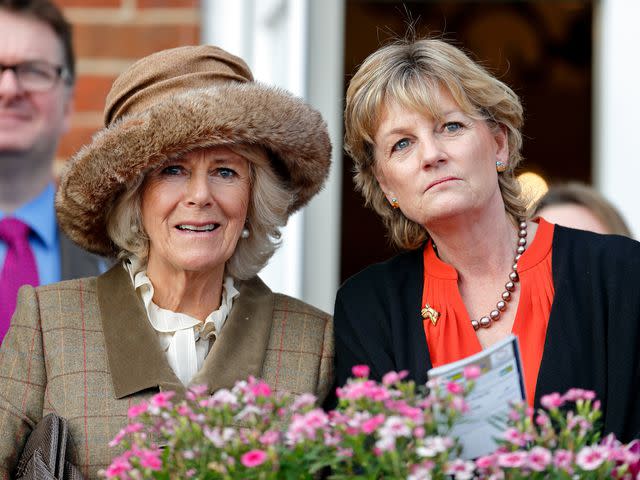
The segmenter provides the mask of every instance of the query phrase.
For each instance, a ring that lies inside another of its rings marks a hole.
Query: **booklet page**
[[[466,399],[470,409],[454,428],[451,434],[459,438],[463,446],[462,459],[473,459],[490,453],[498,447],[493,439],[500,435],[501,429],[495,424],[497,419],[506,419],[511,403],[523,401],[525,397],[523,376],[517,338],[511,335],[505,339],[478,353],[462,360],[435,368],[428,372],[429,379],[438,379],[446,382],[451,381],[464,382],[463,370],[466,366],[475,365],[480,366],[481,374],[475,381],[475,385]]]

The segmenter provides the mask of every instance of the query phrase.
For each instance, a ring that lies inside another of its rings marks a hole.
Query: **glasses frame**
[[[10,64],[4,64],[0,63],[0,79],[6,70],[12,71],[20,88],[28,92],[32,92],[41,93],[51,91],[56,85],[61,80],[69,86],[71,83],[71,79],[68,68],[63,65],[54,64],[44,60],[33,60]],[[55,76],[51,82],[51,85],[46,86],[46,88],[25,88],[21,79],[21,75],[20,70],[27,66],[39,66],[51,69],[55,74]]]

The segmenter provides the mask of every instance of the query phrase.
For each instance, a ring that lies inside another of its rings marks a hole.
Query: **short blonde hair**
[[[391,102],[413,110],[429,112],[435,119],[439,117],[437,93],[440,88],[445,87],[462,110],[473,118],[486,121],[491,129],[505,128],[509,149],[508,169],[499,175],[499,184],[506,211],[515,222],[526,215],[526,204],[522,199],[520,185],[513,173],[521,160],[523,108],[516,94],[505,84],[490,74],[459,49],[439,39],[423,39],[414,41],[399,41],[380,48],[364,61],[350,82],[346,96],[345,119],[345,149],[355,163],[354,182],[365,199],[365,204],[373,208],[382,217],[393,244],[404,249],[418,248],[429,237],[424,227],[406,218],[401,211],[390,206],[375,177],[374,139],[382,109]]]
[[[282,183],[269,166],[270,162],[267,154],[262,147],[243,145],[225,145],[229,148],[249,161],[250,169],[250,200],[247,215],[247,226],[251,232],[247,239],[240,238],[233,254],[226,264],[226,273],[239,280],[251,278],[261,270],[280,244],[280,228],[286,224],[288,216],[288,209],[296,197]],[[118,258],[136,256],[142,264],[146,264],[149,250],[149,238],[144,230],[142,222],[141,204],[145,175],[138,178],[134,184],[129,186],[116,200],[107,217],[107,232],[112,241],[119,247]]]

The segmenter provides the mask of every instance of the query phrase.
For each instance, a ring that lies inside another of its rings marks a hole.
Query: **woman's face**
[[[376,177],[388,200],[396,198],[403,214],[411,220],[428,228],[431,222],[460,215],[467,219],[486,212],[492,207],[504,209],[497,178],[496,161],[508,162],[508,146],[506,133],[501,129],[494,133],[485,121],[473,119],[463,112],[445,88],[439,90],[439,109],[442,119],[438,120],[401,106],[396,103],[388,104],[382,113],[380,123],[374,138],[375,146]]]
[[[223,273],[225,263],[233,253],[245,223],[250,195],[250,165],[246,159],[224,146],[189,153],[177,160],[169,162],[148,175],[143,186],[141,208],[143,225],[149,239],[148,271],[174,272],[178,271]]]

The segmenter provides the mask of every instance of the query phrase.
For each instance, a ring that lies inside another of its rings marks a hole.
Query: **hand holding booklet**
[[[490,453],[496,449],[497,445],[494,440],[501,432],[495,422],[497,418],[505,419],[512,403],[525,401],[525,394],[523,373],[517,337],[512,335],[478,353],[460,360],[432,369],[428,373],[429,379],[441,379],[445,381],[462,381],[464,368],[476,364],[481,372],[475,381],[475,386],[466,398],[469,410],[455,426],[450,434],[458,438],[463,446],[462,459],[473,459]]]

